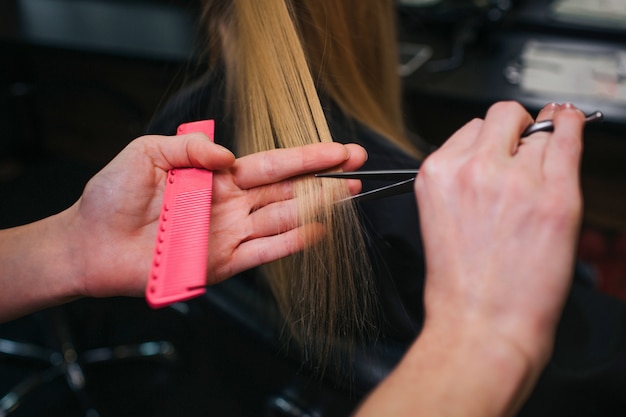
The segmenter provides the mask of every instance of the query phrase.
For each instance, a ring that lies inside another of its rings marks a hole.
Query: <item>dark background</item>
[[[200,71],[196,58],[198,2],[193,0],[4,0],[0,2],[0,227],[16,226],[61,211],[77,199],[86,181],[134,138],[140,135],[155,113],[173,92]],[[279,413],[272,399],[294,398],[301,409],[335,410],[322,415],[346,415],[357,400],[312,382],[306,372],[235,325],[221,310],[200,302],[190,302],[184,309],[148,310],[143,300],[114,299],[110,300],[83,300],[61,309],[41,312],[0,326],[0,337],[63,350],[60,341],[72,341],[79,355],[97,347],[134,344],[149,341],[169,341],[176,347],[176,357],[136,358],[84,366],[89,401],[71,390],[63,377],[51,378],[28,394],[12,416],[84,415],[81,405],[88,401],[104,415],[122,416],[209,415],[304,415]],[[501,14],[486,17],[500,6],[477,10],[446,0],[446,7],[398,8],[401,41],[433,46],[435,60],[456,55],[454,45],[461,45],[462,59],[446,71],[434,72],[424,66],[404,80],[407,120],[418,134],[436,146],[472,117],[482,117],[491,102],[506,99],[520,100],[532,113],[554,98],[529,96],[507,83],[502,74],[503,68],[520,50],[522,42],[530,37],[626,46],[624,31],[562,24],[551,21],[543,12],[549,1],[513,1],[513,9],[503,8]],[[587,111],[602,110],[609,116],[604,124],[587,128],[583,169],[585,212],[580,258],[586,261],[599,288],[616,299],[626,299],[626,110],[623,105],[607,102],[584,102]],[[0,397],[18,384],[50,368],[46,362],[0,357]]]

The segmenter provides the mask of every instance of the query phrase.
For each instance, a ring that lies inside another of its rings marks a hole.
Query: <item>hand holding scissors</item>
[[[423,162],[415,183],[426,262],[425,301],[425,322],[421,333],[400,364],[364,404],[360,417],[386,415],[402,416],[440,414],[445,402],[445,415],[513,416],[527,397],[551,355],[555,331],[571,281],[577,234],[581,219],[582,203],[579,181],[579,166],[582,148],[583,113],[571,106],[550,105],[541,111],[538,120],[553,120],[553,132],[541,131],[534,134],[532,140],[520,140],[532,118],[519,104],[508,102],[491,106],[484,120],[475,119],[463,127]]]
[[[316,174],[317,177],[385,181],[397,181],[394,183],[388,184],[372,190],[357,194],[348,198],[350,200],[361,201],[365,201],[377,199],[405,193],[412,191],[415,178],[420,169],[404,169],[396,170],[390,169],[388,170],[337,172]],[[551,132],[555,129],[553,120],[547,119],[529,125],[522,133],[520,137],[523,138],[528,137],[538,132]],[[589,114],[585,118],[585,123],[599,122],[603,120],[603,114],[599,110]]]

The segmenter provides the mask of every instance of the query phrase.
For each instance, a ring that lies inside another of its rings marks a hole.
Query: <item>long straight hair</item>
[[[206,0],[203,17],[207,30],[210,67],[224,65],[228,110],[234,119],[236,151],[242,154],[332,140],[318,94],[318,89],[337,103],[344,112],[367,125],[410,153],[418,154],[404,135],[400,106],[399,83],[395,71],[397,59],[393,48],[392,11],[390,0]],[[319,196],[323,195],[324,201],[334,201],[348,195],[342,182],[307,178],[298,181],[297,192],[302,220],[320,219],[326,226],[326,236],[322,242],[300,253],[269,265],[265,269],[266,279],[292,334],[301,344],[313,364],[322,368],[334,357],[333,345],[339,339],[346,342],[377,336],[378,313],[371,267],[357,212],[353,204],[325,204],[320,210]],[[380,45],[360,45],[358,38],[373,28],[368,22],[377,20],[386,24],[377,23],[374,39],[381,38]],[[366,56],[366,63],[359,59],[361,55]]]

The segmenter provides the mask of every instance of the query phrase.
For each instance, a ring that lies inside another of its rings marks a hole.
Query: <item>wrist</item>
[[[453,328],[427,322],[419,338],[411,347],[399,365],[365,402],[358,413],[359,417],[384,415],[405,416],[418,415],[496,417],[513,415],[525,401],[541,370],[519,348],[507,340],[500,338],[489,328],[479,323],[466,327]]]
[[[67,227],[68,215],[63,212],[32,223],[2,231],[0,242],[0,281],[5,289],[0,296],[0,303],[3,307],[0,317],[0,321],[8,320],[31,313],[37,310],[71,301],[79,296],[76,283],[75,264],[68,242],[72,239],[69,235]]]
[[[38,245],[39,249],[32,254],[38,257],[37,261],[40,266],[40,283],[46,292],[40,295],[42,301],[51,305],[58,305],[79,298],[82,294],[80,290],[80,279],[83,260],[80,240],[75,228],[73,212],[73,206],[64,211],[39,221]]]
[[[417,366],[424,367],[434,373],[439,372],[442,376],[436,391],[447,405],[451,415],[484,416],[504,416],[513,415],[524,402],[543,368],[544,361],[536,357],[531,357],[526,350],[496,332],[487,322],[477,321],[464,321],[461,326],[440,326],[427,323],[422,334],[407,356],[411,367],[411,360],[415,360]]]
[[[84,286],[85,272],[87,268],[87,259],[84,258],[87,251],[85,233],[91,232],[80,225],[77,207],[77,203],[64,211],[56,215],[55,224],[57,236],[64,236],[64,238],[58,240],[57,257],[62,265],[57,273],[62,284],[62,296],[72,299],[85,296]]]

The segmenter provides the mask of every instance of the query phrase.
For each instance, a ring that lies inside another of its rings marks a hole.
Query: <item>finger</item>
[[[280,234],[299,226],[300,220],[298,213],[298,208],[295,200],[291,199],[266,205],[250,214],[249,218],[251,225],[249,232],[248,240]]]
[[[519,159],[526,160],[527,165],[532,167],[532,171],[544,175],[541,169],[545,156],[545,150],[552,134],[551,132],[536,132],[529,136],[521,138],[517,147],[513,152],[514,155],[518,155]],[[549,103],[539,111],[536,121],[538,122],[552,120],[556,111],[561,107],[556,103]]]
[[[349,179],[345,181],[348,188],[350,195],[355,195],[361,192],[362,188],[362,182],[359,180],[353,179]]]
[[[553,103],[549,103],[542,108],[538,114],[536,120],[538,122],[542,121],[551,120],[553,119],[555,113],[561,106],[557,103],[551,102]]]
[[[368,155],[366,151],[362,146],[355,144],[346,144],[345,146],[349,153],[349,158],[337,168],[345,172],[358,170],[368,160]],[[348,188],[350,194],[353,195],[358,194],[362,188],[362,181],[355,179],[344,179],[344,183]]]
[[[545,121],[549,121],[553,119],[554,114],[560,107],[560,105],[556,103],[549,103],[541,109],[536,118],[536,123]],[[549,139],[551,132],[544,132],[540,131],[531,134],[531,135],[524,137],[520,140],[520,144],[527,143],[533,143],[532,139]]]
[[[293,187],[285,186],[281,186],[289,182],[282,182],[277,184],[253,189],[255,194],[255,202],[253,205],[253,210],[249,217],[251,224],[248,237],[246,240],[271,235],[278,234],[294,228],[300,225],[302,218],[298,210],[298,199],[294,198]],[[320,189],[320,194],[317,198],[313,199],[316,203],[314,210],[320,209],[324,206],[326,197],[322,194]],[[359,189],[351,189],[350,192],[354,194],[360,192],[360,181],[357,181]]]
[[[342,171],[353,171],[358,169],[367,161],[368,157],[366,150],[362,146],[355,144],[346,144],[345,146],[349,153],[349,157],[340,167]]]
[[[281,182],[264,186],[257,187],[247,190],[247,199],[252,212],[270,204],[277,202],[293,199],[295,195],[294,190],[294,186],[292,181],[281,181]]]
[[[165,136],[145,136],[140,139],[152,154],[155,164],[164,170],[168,170],[174,168],[184,168],[191,167],[202,168],[210,170],[216,170],[228,168],[235,162],[235,157],[229,150],[219,145],[214,143],[205,135],[201,133],[192,133],[184,135],[167,137]]]
[[[567,104],[562,106],[554,115],[553,119],[555,127],[554,132],[547,144],[546,155],[544,165],[544,172],[547,178],[562,181],[574,181],[577,185],[578,181],[580,160],[582,153],[582,142],[584,123],[584,114],[572,105]]]
[[[288,231],[280,234],[246,241],[239,246],[233,256],[232,262],[234,270],[231,275],[248,269],[274,261],[298,252],[319,241],[324,235],[324,227],[318,223],[311,223]]]
[[[249,193],[247,197],[250,206],[252,210],[256,210],[269,204],[290,199],[295,198],[294,185],[293,181],[287,180],[278,183],[252,188],[246,191]],[[344,183],[348,188],[350,195],[358,194],[362,188],[362,184],[360,180],[344,180]],[[315,201],[319,201],[321,207],[324,196],[320,194],[318,199]]]
[[[533,123],[533,119],[525,109],[518,103],[510,102],[499,102],[490,107],[487,113],[476,143],[476,148],[490,153],[493,152],[499,155],[513,155],[517,148],[520,140],[521,135],[528,126]]]
[[[473,147],[476,139],[484,122],[482,119],[476,118],[467,123],[459,129],[447,140],[440,146],[437,152],[444,152],[465,153],[469,148]]]
[[[320,171],[341,165],[351,157],[345,145],[337,143],[318,143],[300,147],[274,150],[252,154],[238,159],[231,169],[234,175],[236,182],[240,188],[247,189],[276,182],[299,175]]]
[[[472,149],[483,124],[482,119],[473,119],[457,131],[442,145],[436,150],[425,158],[420,167],[420,173],[417,177],[414,184],[414,189],[416,196],[423,193],[427,193],[426,189],[441,189],[438,185],[442,180],[453,181],[458,178],[457,171],[475,153],[470,149]]]

